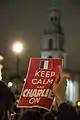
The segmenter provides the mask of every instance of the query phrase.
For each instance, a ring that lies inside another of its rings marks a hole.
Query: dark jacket
[[[60,105],[58,111],[57,116],[57,120],[79,120],[79,117],[75,109],[75,108],[72,107],[72,106],[65,103],[64,103]]]

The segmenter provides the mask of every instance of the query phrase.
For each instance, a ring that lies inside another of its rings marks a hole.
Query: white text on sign
[[[55,76],[55,72],[51,71],[36,71],[35,74],[35,76],[39,77],[43,77],[50,78]]]
[[[36,102],[39,102],[41,97],[46,97],[52,100],[53,98],[53,94],[52,90],[48,89],[42,89],[44,90],[40,89],[25,89],[23,92],[23,97],[27,97],[31,98],[29,101],[30,105],[31,104],[31,100],[33,105],[33,101],[37,99],[35,98],[40,98],[36,100],[38,101]]]

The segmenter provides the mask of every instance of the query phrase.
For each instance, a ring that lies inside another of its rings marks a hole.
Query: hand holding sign
[[[61,68],[62,67],[59,67],[60,75],[60,77],[58,76],[57,75],[54,83],[53,86],[53,92],[58,100],[58,104],[62,104],[60,103],[64,102],[65,98],[66,86],[66,79],[64,74]]]

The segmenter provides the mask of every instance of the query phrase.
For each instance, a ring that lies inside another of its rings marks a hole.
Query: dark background
[[[23,42],[24,46],[24,50],[20,55],[20,65],[21,63],[20,70],[22,71],[26,70],[27,66],[27,62],[29,57],[39,57],[40,55],[40,50],[41,36],[42,36],[44,32],[44,28],[46,27],[48,16],[48,12],[50,8],[51,4],[51,0],[0,0],[0,52],[4,57],[4,65],[6,69],[10,72],[15,72],[16,66],[16,56],[11,49],[12,45],[15,41],[20,39]],[[68,68],[72,69],[73,70],[80,70],[80,53],[79,55],[80,47],[80,0],[58,0],[59,2],[59,9],[61,10],[62,14],[62,25],[64,29],[65,37],[65,47],[64,45],[65,50],[68,54]]]

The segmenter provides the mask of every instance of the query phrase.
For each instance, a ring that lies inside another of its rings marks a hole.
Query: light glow
[[[24,78],[24,83],[26,80],[26,78]]]
[[[2,61],[4,59],[3,56],[0,55],[0,61]]]
[[[80,106],[80,101],[78,101],[77,105]]]
[[[13,83],[11,82],[9,82],[8,85],[8,87],[12,87]]]
[[[22,43],[18,42],[17,42],[13,44],[13,51],[17,54],[21,53],[23,48],[23,47]]]

